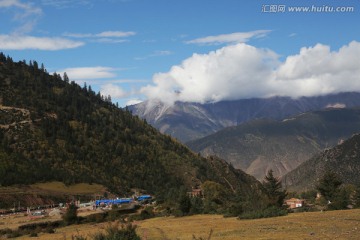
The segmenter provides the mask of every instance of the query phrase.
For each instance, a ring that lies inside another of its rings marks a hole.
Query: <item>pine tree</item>
[[[333,196],[333,201],[329,205],[329,209],[338,210],[343,209],[347,209],[347,208],[351,201],[350,200],[350,192],[348,192],[346,188],[340,188],[336,193],[334,197]]]
[[[76,223],[78,221],[77,210],[77,206],[76,208],[75,204],[70,204],[67,210],[63,216],[62,217],[65,223],[68,225]]]
[[[360,208],[360,185],[357,185],[355,191],[354,198],[355,206],[356,208]]]
[[[69,83],[69,78],[66,72],[64,72],[63,76],[63,80],[67,83]]]
[[[41,70],[42,72],[46,72],[43,62],[41,65]]]
[[[38,71],[38,65],[37,61],[34,60],[33,63],[34,71]]]
[[[180,198],[179,201],[179,210],[183,213],[181,214],[186,215],[190,212],[191,206],[191,200],[189,196],[184,192],[185,193],[182,193]]]
[[[341,187],[342,182],[339,176],[335,173],[331,171],[327,171],[319,181],[317,186],[315,187],[326,200],[331,202],[339,190],[340,185]]]
[[[268,197],[270,206],[276,206],[281,207],[286,196],[287,195],[286,190],[282,190],[282,186],[281,182],[278,178],[273,175],[273,171],[271,168],[267,173],[265,177],[263,182],[263,186],[265,190],[265,192]]]
[[[1,51],[0,54],[0,62],[1,62],[5,63],[6,61],[6,57]]]

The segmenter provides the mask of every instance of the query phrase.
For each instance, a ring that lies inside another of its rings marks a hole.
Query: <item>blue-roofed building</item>
[[[150,195],[142,195],[138,197],[137,200],[140,201],[148,200],[152,199],[152,196]]]

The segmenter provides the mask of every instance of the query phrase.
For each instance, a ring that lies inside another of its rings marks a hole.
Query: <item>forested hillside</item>
[[[284,176],[283,183],[285,185],[290,189],[295,190],[306,190],[315,188],[318,180],[327,172],[333,172],[337,174],[343,183],[348,184],[359,185],[360,181],[360,134],[355,134],[354,136],[333,148],[325,150],[302,164],[291,172]]]
[[[17,184],[28,184],[49,181],[61,181],[69,185],[81,182],[102,184],[115,193],[126,193],[132,188],[139,188],[165,198],[182,188],[189,190],[207,181],[217,182],[230,192],[251,192],[258,182],[252,177],[216,158],[206,159],[195,154],[172,138],[161,134],[145,121],[133,116],[128,110],[119,108],[111,102],[110,96],[102,96],[92,90],[90,85],[81,87],[70,81],[66,75],[62,76],[55,74],[49,75],[43,65],[39,66],[36,60],[28,63],[24,61],[16,62],[0,53],[0,182],[2,186]]]

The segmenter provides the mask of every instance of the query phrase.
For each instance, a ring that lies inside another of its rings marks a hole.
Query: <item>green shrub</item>
[[[5,235],[10,233],[13,231],[9,228],[4,228],[6,229],[0,229],[0,235]]]
[[[38,234],[35,232],[31,232],[33,233],[30,233],[29,237],[38,237]]]
[[[153,207],[149,206],[147,207],[140,212],[140,214],[137,214],[129,216],[129,220],[132,221],[144,220],[147,219],[155,217],[155,214],[153,210]]]
[[[16,238],[21,236],[22,235],[20,231],[13,231],[6,236],[9,238]]]
[[[62,217],[64,222],[66,225],[70,225],[78,222],[77,209],[77,208],[74,204],[70,204],[65,213]]]
[[[44,232],[51,234],[55,233],[55,232],[54,228],[50,227],[46,228]]]
[[[106,220],[108,213],[106,212],[104,213],[100,213],[92,214],[86,217],[86,222],[94,222],[98,223],[103,222]]]
[[[271,206],[271,207],[261,210],[255,211],[245,212],[238,217],[241,219],[252,219],[265,218],[281,216],[285,216],[288,213],[286,209],[280,208],[275,206]]]
[[[141,211],[140,216],[142,220],[148,219],[154,217],[155,215],[153,209],[153,207],[146,207],[145,209]]]

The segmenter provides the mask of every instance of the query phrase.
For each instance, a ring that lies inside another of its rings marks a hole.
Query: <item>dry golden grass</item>
[[[16,229],[21,225],[23,225],[33,223],[43,222],[60,220],[62,218],[59,216],[48,217],[38,218],[34,218],[32,219],[22,213],[21,214],[11,215],[0,216],[0,229],[10,228],[11,229]]]
[[[27,215],[23,213],[18,213],[20,214],[15,214],[0,216],[0,229],[10,228],[16,230],[19,226],[33,223],[46,222],[61,220],[61,215],[47,216],[42,217],[38,218],[35,217],[31,218],[27,216]],[[80,208],[78,211],[78,216],[80,216],[84,217],[93,214],[102,212],[103,211],[99,209],[95,210],[91,210],[92,207],[88,207],[86,208]]]
[[[211,228],[213,232],[211,240],[224,239],[228,240],[249,239],[360,239],[360,209],[358,210],[351,210],[324,212],[302,213],[290,214],[287,216],[274,218],[251,220],[239,220],[235,218],[227,218],[217,215],[199,215],[179,218],[171,217],[156,218],[134,223],[138,226],[137,231],[143,240],[192,240],[194,234],[197,238],[202,237],[206,240]],[[99,231],[103,231],[110,223],[102,223],[100,224],[93,224],[75,225],[57,229],[54,234],[39,234],[39,238],[32,238],[25,236],[18,239],[39,239],[43,240],[47,239],[62,240],[71,239],[71,236],[80,235],[91,239],[92,235]]]
[[[166,218],[157,218],[148,220],[138,223],[138,233],[145,239],[174,239],[183,240],[187,239],[191,240],[193,235],[206,239],[211,229],[213,229],[212,240],[221,239],[233,240],[244,239],[360,239],[360,210],[348,210],[346,211],[318,212],[310,213],[297,213],[282,217],[252,220],[239,220],[235,218],[226,218],[216,215],[201,215],[179,218],[170,217]]]
[[[49,234],[45,233],[41,233],[37,235],[39,236],[35,238],[31,238],[28,236],[23,236],[15,239],[20,239],[24,240],[27,239],[48,240],[71,240],[73,236],[80,236],[85,237],[89,240],[90,240],[93,235],[99,232],[104,230],[108,225],[109,227],[109,223],[102,223],[98,224],[92,223],[94,224],[73,225],[61,228],[55,230],[55,233]]]

